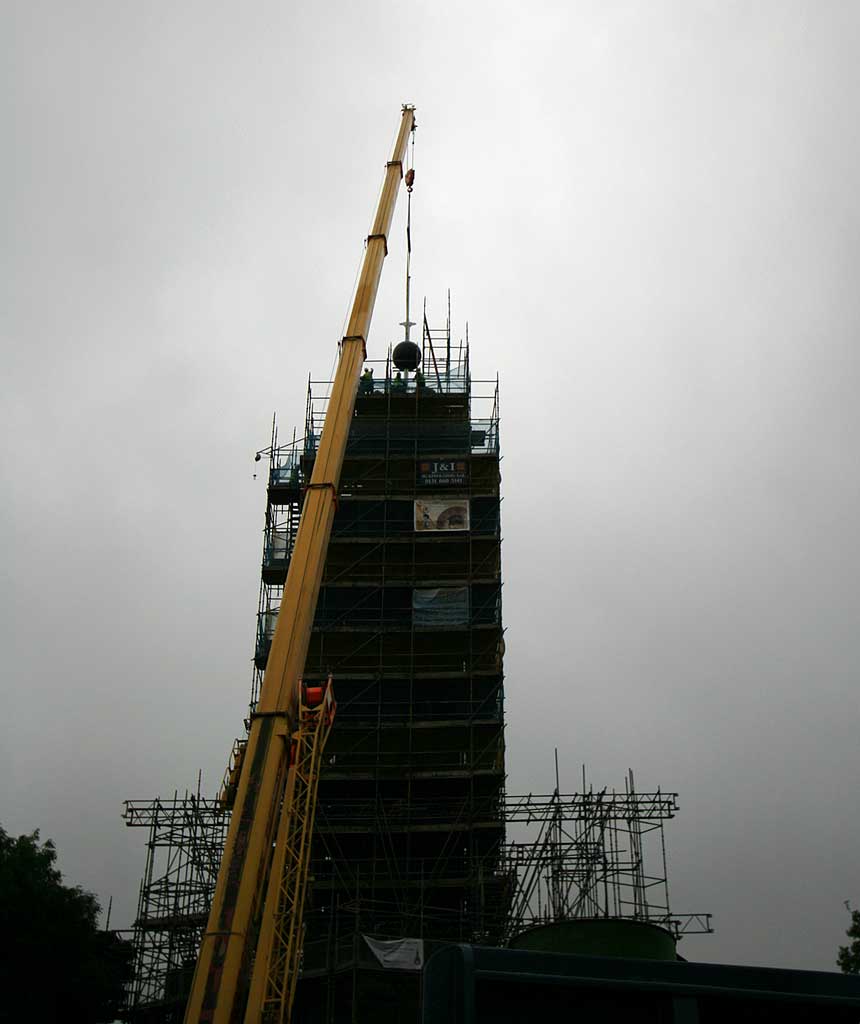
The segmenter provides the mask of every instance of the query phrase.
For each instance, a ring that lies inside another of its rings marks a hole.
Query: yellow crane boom
[[[281,828],[282,808],[292,809],[285,799],[293,734],[299,719],[301,683],[335,510],[337,493],[368,335],[410,132],[415,126],[413,106],[404,106],[395,146],[386,173],[357,284],[312,476],[308,485],[257,709],[251,719],[248,740],[218,879],[186,1009],[185,1024],[234,1024],[242,1018],[252,962],[271,959],[271,949],[261,949],[257,937],[276,839],[289,834],[288,822]],[[260,929],[261,940],[271,942],[276,930],[268,927]]]

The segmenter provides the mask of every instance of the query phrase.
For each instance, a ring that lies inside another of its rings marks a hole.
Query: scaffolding
[[[309,684],[333,675],[338,696],[338,723],[329,741],[321,777],[312,865],[312,905],[308,912],[298,1012],[309,1020],[335,1020],[367,994],[365,980],[345,997],[343,974],[375,970],[366,940],[499,941],[511,898],[509,878],[502,869],[504,749],[498,380],[476,381],[471,376],[468,339],[453,343],[449,320],[442,330],[433,330],[424,318],[422,372],[407,374],[395,369],[391,355],[365,364],[346,450],[335,517],[304,675]],[[259,695],[293,547],[305,488],[312,474],[330,394],[330,381],[309,380],[303,433],[282,444],[275,423],[268,449],[269,469],[251,705]]]
[[[676,914],[670,909],[664,824],[678,812],[677,793],[637,792],[632,772],[628,774],[623,791],[587,788],[584,775],[582,793],[562,794],[557,788],[552,794],[509,797],[505,806],[505,821],[517,836],[506,845],[503,862],[517,881],[505,930],[505,941],[533,926],[577,919],[606,918],[650,922],[670,930],[678,940],[682,935],[712,933],[710,913]]]
[[[229,821],[221,800],[201,797],[199,784],[196,792],[163,799],[125,801],[123,817],[127,826],[148,829],[145,872],[141,883],[132,939],[135,951],[135,973],[127,997],[125,1020],[139,1024],[155,1021],[171,1024],[181,1021],[203,931],[206,925]]]
[[[366,885],[380,866],[367,858],[349,864],[327,852],[315,868],[316,928],[304,938],[301,976],[306,987],[304,1017],[329,1022],[343,1017],[335,1009],[363,996],[401,1001],[415,989],[415,976],[398,976],[382,967],[368,940],[393,943],[408,935],[421,940],[421,963],[438,947],[468,934],[473,943],[504,945],[529,927],[566,920],[604,918],[646,921],[669,929],[675,937],[713,932],[710,913],[676,913],[669,900],[664,823],[678,812],[678,793],[637,791],[630,776],[623,791],[582,786],[582,792],[516,795],[500,793],[474,800],[383,801],[359,798],[318,804],[315,833],[324,850],[335,850],[345,836],[383,835],[390,851],[407,826],[414,833],[443,833],[448,854],[399,875],[398,884],[380,898],[368,897]],[[214,801],[192,795],[165,800],[126,801],[126,824],[149,829],[147,863],[134,930],[136,973],[124,1020],[179,1022],[211,898],[229,818],[223,792]],[[497,833],[500,816],[514,838],[481,858],[455,854],[465,836],[485,829]],[[475,905],[440,906],[424,898],[435,875],[436,881],[479,896]]]

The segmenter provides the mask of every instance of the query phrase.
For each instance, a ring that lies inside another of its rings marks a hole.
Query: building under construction
[[[508,876],[502,873],[504,760],[498,383],[471,380],[468,344],[453,345],[448,327],[435,335],[424,327],[424,377],[399,374],[389,361],[367,364],[349,434],[339,496],[305,672],[306,683],[333,677],[338,704],[337,723],[328,742],[320,782],[311,870],[313,897],[308,910],[297,1012],[304,1021],[347,1020],[372,1012],[377,1019],[398,1019],[402,986],[416,989],[414,971],[402,975],[400,983],[369,984],[375,973],[356,981],[363,964],[379,966],[363,935],[378,940],[496,941],[501,938],[510,897]],[[290,558],[305,485],[310,480],[330,385],[310,382],[303,438],[272,446],[255,666],[262,674]],[[409,948],[420,963],[424,950],[417,944]]]

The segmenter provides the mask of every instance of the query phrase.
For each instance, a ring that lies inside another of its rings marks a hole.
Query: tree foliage
[[[78,887],[65,886],[56,865],[56,849],[50,840],[40,844],[38,832],[13,838],[0,827],[0,934],[5,952],[0,957],[0,977],[3,993],[0,997],[0,1020],[57,1021],[99,1024],[115,1020],[122,1004],[123,986],[132,976],[132,945],[113,933],[98,930],[99,903],[94,895]]]
[[[851,923],[846,932],[847,937],[852,940],[849,945],[840,946],[836,963],[842,972],[848,974],[860,974],[860,911],[851,909],[850,903],[846,902],[846,906],[851,916]]]

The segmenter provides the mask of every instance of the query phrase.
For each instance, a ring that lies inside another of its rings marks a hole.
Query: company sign
[[[417,481],[420,486],[452,486],[465,487],[468,482],[468,463],[464,460],[420,460],[418,464]]]

